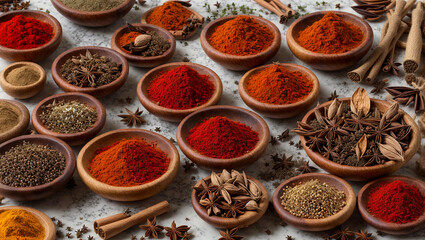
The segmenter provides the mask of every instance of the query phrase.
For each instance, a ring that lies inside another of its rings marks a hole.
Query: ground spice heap
[[[179,3],[172,1],[170,1],[165,3],[161,6],[155,8],[152,12],[147,18],[146,21],[147,23],[159,26],[168,30],[181,30],[188,24],[187,20],[191,17],[192,13],[191,11],[187,9]]]
[[[135,138],[131,139],[124,139],[113,144],[99,149],[95,153],[95,157],[90,161],[89,170],[92,176],[98,180],[109,185],[123,187],[138,186],[145,183],[151,182],[160,177],[167,171],[170,163],[170,160],[165,153],[154,145],[148,143],[142,139]]]
[[[160,106],[173,109],[190,109],[201,105],[207,102],[212,96],[215,89],[213,83],[209,79],[209,75],[201,75],[195,70],[185,65],[183,65],[164,73],[151,82],[147,90],[149,98],[158,103]]]
[[[240,16],[217,27],[211,35],[209,39],[209,42],[213,47],[221,52],[233,55],[244,56],[257,54],[265,50],[270,47],[274,39],[273,32],[264,25],[263,25],[253,18],[245,16]]]
[[[0,183],[13,187],[29,187],[42,185],[51,182],[63,174],[66,166],[66,160],[63,154],[60,152],[47,145],[39,145],[23,141],[25,142],[15,146],[0,156]]]
[[[370,213],[374,216],[386,222],[402,224],[408,223],[416,220],[423,214],[425,206],[425,198],[417,187],[409,184],[401,180],[396,180],[392,182],[386,182],[375,188],[370,192],[367,207]]]
[[[40,47],[50,42],[54,35],[53,31],[53,27],[47,23],[38,20],[34,18],[28,17],[22,15],[18,15],[7,21],[0,23],[0,45],[8,48],[17,49],[30,49]]]
[[[306,98],[311,92],[313,88],[313,82],[300,72],[298,71],[291,71],[284,67],[279,65],[273,65],[255,74],[250,78],[248,80],[246,84],[246,89],[249,95],[259,101],[265,103],[284,105],[282,104],[289,104],[298,102]]]
[[[323,18],[300,32],[297,40],[300,45],[306,49],[313,52],[327,54],[343,53],[352,50],[361,44],[364,40],[364,36],[360,28],[344,20],[336,14],[332,12],[328,12]]]
[[[334,187],[315,179],[302,183],[300,183],[294,187],[286,186],[283,190],[281,198],[281,203],[285,210],[289,211],[293,215],[297,217],[312,219],[319,219],[331,216],[339,212],[345,207],[346,203],[345,201],[346,197],[344,192],[340,191]]]
[[[226,159],[239,157],[253,150],[259,140],[258,133],[254,131],[248,126],[242,123],[235,121],[233,121],[225,117],[219,116],[205,119],[193,127],[190,131],[187,140],[192,147],[201,154],[209,157],[216,158]]]
[[[58,102],[54,101],[51,103],[41,106],[41,113],[39,117],[45,127],[52,131],[66,134],[82,132],[88,129],[93,127],[97,119],[97,114],[96,110],[92,107],[83,103],[73,100],[75,101],[60,101]]]
[[[0,101],[0,133],[3,133],[11,129],[16,126],[19,122],[20,121],[20,117],[12,105],[6,102],[2,101]]]
[[[158,56],[164,54],[171,46],[170,42],[161,37],[156,31],[146,31],[141,28],[132,26],[131,24],[128,24],[128,30],[130,31],[122,35],[119,39],[119,45],[123,51],[131,54],[136,55],[147,57],[152,56]]]
[[[36,82],[40,79],[40,73],[28,66],[22,66],[13,69],[6,75],[5,80],[9,83],[16,86],[25,86],[30,85]]]
[[[80,11],[93,12],[104,11],[112,9],[118,6],[123,3],[124,3],[124,0],[89,0],[91,1],[83,0],[61,0],[65,5],[73,9],[80,10]]]
[[[32,214],[24,210],[20,209],[10,209],[12,210],[0,211],[0,239],[9,240],[43,240],[45,237],[45,229],[37,218]]]

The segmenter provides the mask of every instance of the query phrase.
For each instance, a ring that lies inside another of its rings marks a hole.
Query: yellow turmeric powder
[[[28,212],[24,210],[20,209],[13,209],[0,212],[0,240],[43,240],[45,237],[45,230],[41,223],[35,216]]]

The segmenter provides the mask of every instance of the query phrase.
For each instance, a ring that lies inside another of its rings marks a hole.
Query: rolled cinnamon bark
[[[416,7],[412,13],[412,26],[411,26],[407,41],[404,61],[403,63],[404,69],[406,73],[413,73],[417,71],[419,67],[420,63],[423,44],[422,37],[421,26],[423,19],[424,13],[423,4],[420,2],[418,2]]]
[[[99,234],[99,228],[105,225],[130,217],[130,214],[124,213],[120,213],[107,217],[97,220],[95,220],[94,225],[94,229],[95,233]]]

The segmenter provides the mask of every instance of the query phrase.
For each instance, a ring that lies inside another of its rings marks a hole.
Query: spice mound
[[[241,56],[254,55],[264,51],[271,46],[274,39],[273,32],[266,26],[251,17],[243,16],[239,16],[217,27],[211,35],[208,42],[216,49],[221,52],[228,54]]]
[[[20,144],[13,147],[2,155],[0,157],[0,183],[13,187],[30,187],[42,185],[51,182],[63,174],[66,166],[66,160],[64,155],[60,152],[47,145],[38,145],[24,141]]]
[[[160,106],[173,109],[190,109],[204,104],[212,97],[215,88],[213,84],[209,79],[209,75],[201,75],[195,70],[185,65],[183,65],[162,74],[151,82],[147,90],[148,95],[153,101],[157,102]]]
[[[317,178],[306,182],[301,182],[297,185],[292,187],[286,186],[283,190],[281,198],[281,203],[285,210],[297,217],[312,219],[319,219],[331,216],[342,210],[346,205],[346,196],[344,192],[339,190],[334,187],[327,184],[328,183],[320,182]]]
[[[6,102],[2,101],[0,101],[0,133],[3,133],[10,130],[18,124],[20,120],[20,116],[12,105]]]
[[[170,42],[161,37],[156,31],[146,31],[139,27],[135,27],[129,24],[128,23],[128,28],[129,32],[125,33],[119,39],[119,45],[123,51],[130,54],[142,56],[146,57],[153,56],[159,56],[165,53],[171,46]]]
[[[96,121],[98,116],[96,110],[92,107],[83,103],[74,100],[72,101],[54,101],[46,105],[41,106],[41,114],[38,116],[46,128],[50,130],[55,132],[68,134],[82,132],[93,127]]]
[[[93,12],[104,11],[112,9],[118,6],[123,3],[124,3],[124,0],[88,0],[90,1],[84,0],[61,0],[62,3],[71,8],[77,10],[89,12]]]
[[[22,66],[13,69],[6,75],[5,80],[9,83],[16,86],[25,86],[30,85],[38,81],[41,77],[39,72],[28,66]]]
[[[11,19],[0,24],[0,45],[8,48],[17,49],[30,49],[40,47],[50,42],[54,35],[53,31],[53,27],[47,23],[38,20],[34,18],[28,17],[21,15],[17,15]]]
[[[9,240],[43,240],[45,237],[45,229],[37,218],[31,213],[21,209],[11,209],[11,210],[0,211],[0,239]]]
[[[246,84],[246,89],[249,95],[259,101],[264,103],[275,104],[279,104],[281,105],[295,103],[304,100],[311,92],[313,88],[313,82],[300,72],[298,71],[291,71],[284,67],[279,65],[274,65],[255,74],[249,78]]]
[[[96,150],[95,156],[91,161],[89,167],[89,171],[93,177],[99,181],[113,186],[124,187],[138,186],[145,183],[151,182],[160,177],[167,171],[170,163],[170,160],[165,153],[154,145],[148,143],[142,139],[136,138],[131,139],[124,139],[113,144]]]
[[[187,9],[179,3],[172,1],[170,1],[165,3],[161,6],[155,8],[152,12],[147,18],[146,21],[147,23],[159,26],[168,30],[181,30],[188,24],[187,20],[191,17],[192,13],[191,11]]]
[[[193,127],[190,131],[187,140],[190,145],[198,152],[203,155],[214,158],[226,159],[239,157],[253,150],[259,140],[258,133],[252,130],[251,127],[239,122],[231,120],[225,117],[219,116],[205,119]]]
[[[336,14],[332,12],[328,12],[322,19],[316,22],[299,33],[299,36],[297,40],[300,45],[306,49],[313,52],[327,54],[334,54],[347,52],[359,46],[364,41],[364,35],[360,28],[351,23],[345,21]]]
[[[425,198],[421,193],[417,186],[411,185],[401,180],[396,180],[392,182],[386,182],[376,187],[370,192],[367,204],[368,211],[374,216],[386,222],[403,224],[415,221],[424,213],[425,207]]]

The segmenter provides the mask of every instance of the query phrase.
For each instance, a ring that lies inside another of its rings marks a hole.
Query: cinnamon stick
[[[287,5],[283,4],[280,0],[272,0],[274,3],[278,5],[281,9],[285,10],[286,13],[287,11],[288,18],[289,18],[295,15],[296,11],[291,8]]]
[[[288,17],[278,8],[277,8],[270,3],[269,1],[263,0],[255,0],[258,4],[272,12],[279,16],[280,20],[280,22],[286,22],[286,21]]]
[[[419,67],[421,59],[421,54],[423,46],[421,27],[421,24],[423,20],[424,14],[423,4],[419,1],[412,13],[412,25],[408,37],[406,47],[405,56],[403,64],[405,72],[408,73],[413,73],[417,71]]]
[[[99,234],[99,228],[105,225],[130,217],[130,214],[124,213],[120,213],[100,219],[96,220],[95,219],[94,225],[94,229],[95,233]]]

